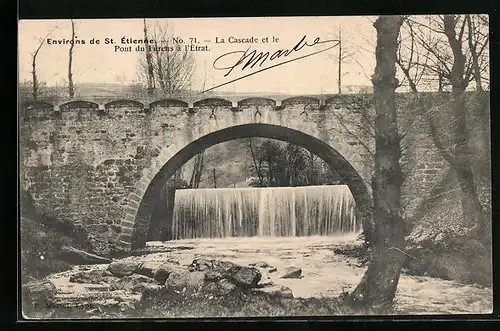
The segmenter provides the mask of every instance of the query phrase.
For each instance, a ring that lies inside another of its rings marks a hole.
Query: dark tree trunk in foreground
[[[373,195],[375,231],[373,241],[373,255],[372,260],[360,283],[350,297],[351,302],[357,305],[374,309],[384,309],[389,307],[394,299],[404,257],[402,250],[404,246],[404,229],[400,204],[402,177],[399,161],[400,157],[400,137],[398,132],[397,115],[395,105],[395,89],[398,83],[395,77],[396,70],[395,66],[396,60],[397,40],[402,22],[402,16],[380,16],[374,24],[377,31],[376,60],[376,67],[372,80],[376,104],[375,137],[376,141],[375,164],[375,169],[372,183]]]
[[[72,20],[71,19],[72,36],[71,38],[72,42],[69,49],[69,56],[68,77],[68,88],[70,100],[74,98],[74,88],[72,72],[73,53],[75,38],[75,32],[74,21]]]

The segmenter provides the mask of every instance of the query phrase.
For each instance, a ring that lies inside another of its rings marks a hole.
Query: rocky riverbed
[[[316,299],[323,300],[334,308],[338,299],[343,293],[352,291],[359,282],[365,270],[357,261],[334,253],[333,248],[355,242],[355,236],[332,237],[272,238],[239,238],[182,240],[164,243],[151,241],[146,249],[132,256],[114,261],[110,264],[76,266],[71,270],[49,276],[46,283],[39,284],[40,292],[49,292],[50,300],[29,303],[23,309],[28,318],[110,318],[137,317],[175,317],[220,316],[215,307],[220,304],[237,306],[226,300],[235,300],[240,303],[249,298],[265,297],[281,308],[271,311],[245,303],[241,311],[233,310],[223,313],[229,316],[306,314],[331,315],[350,313],[345,311],[327,308],[316,308],[312,306]],[[437,278],[402,275],[399,283],[394,314],[471,314],[492,313],[492,289],[475,284],[469,285]],[[182,302],[188,302],[190,306],[179,308]],[[166,299],[170,304],[162,304],[161,298]],[[36,292],[31,296],[36,300]]]

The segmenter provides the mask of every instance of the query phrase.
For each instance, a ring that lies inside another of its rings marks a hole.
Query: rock
[[[236,286],[228,280],[226,279],[222,279],[218,284],[220,288],[220,294],[222,295],[226,295],[232,292],[236,289]]]
[[[273,267],[267,271],[270,273],[273,273],[277,271],[277,268],[275,267]]]
[[[109,271],[105,270],[87,270],[89,271],[84,271],[78,272],[70,276],[69,282],[76,283],[96,284],[100,284],[103,282],[107,282],[112,275]]]
[[[144,262],[136,272],[138,274],[146,276],[152,278],[154,277],[154,274],[157,269],[160,268],[161,264],[162,263],[156,262]]]
[[[213,269],[217,270],[224,278],[228,278],[232,275],[238,272],[242,267],[232,262],[220,260],[213,260],[212,263]]]
[[[171,271],[168,267],[161,263],[145,262],[141,266],[135,273],[146,276],[155,279],[158,283],[163,285],[169,276]]]
[[[155,272],[153,278],[160,284],[164,284],[168,278],[171,272],[171,271],[164,267],[159,267]]]
[[[120,277],[128,276],[138,271],[140,268],[142,264],[137,262],[129,261],[115,261],[108,265],[107,270],[111,272],[113,276]]]
[[[254,287],[255,287],[260,280],[261,278],[261,274],[259,270],[255,268],[251,267],[241,267],[236,273],[232,274],[231,279],[236,285],[249,288]]]
[[[87,264],[85,265],[94,264],[106,264],[111,263],[110,259],[83,251],[70,246],[62,246],[59,255],[60,259],[68,263],[77,265],[82,264]]]
[[[434,241],[438,243],[442,242],[443,241],[445,236],[444,235],[443,233],[439,233],[434,237]]]
[[[302,271],[300,268],[294,267],[288,267],[287,269],[286,267],[284,274],[280,277],[283,278],[300,278],[301,276]]]
[[[166,288],[162,285],[146,283],[140,283],[132,287],[132,292],[137,293],[143,294],[147,292],[147,293],[151,294],[156,292],[157,293]]]
[[[54,298],[57,291],[56,286],[52,282],[47,280],[41,281],[34,281],[26,283],[22,287],[22,291],[23,301],[34,304],[43,304],[52,302]]]
[[[467,262],[460,257],[450,254],[445,253],[434,257],[431,261],[429,265],[427,270],[427,274],[432,277],[436,277],[441,278],[447,280],[456,280],[460,282],[468,283],[470,276],[470,267]]]
[[[211,296],[212,298],[215,296],[224,296],[229,294],[237,289],[237,286],[230,282],[230,281],[226,279],[222,279],[218,282],[209,282],[204,285],[201,290],[206,296]]]
[[[271,266],[267,263],[264,261],[257,261],[259,262],[250,263],[249,266],[253,266],[261,268],[264,268],[273,267]]]
[[[103,300],[97,301],[96,300],[95,304],[101,307],[109,307],[118,306],[120,302],[114,298],[111,298]]]
[[[207,271],[206,269],[205,276],[207,281],[216,282],[221,281],[219,280],[224,279],[224,276],[220,271],[212,269],[208,269]]]
[[[140,288],[139,284],[151,284],[156,285],[156,282],[152,279],[148,277],[141,275],[135,274],[131,274],[133,275],[125,276],[112,283],[110,287],[111,290],[122,290],[130,292],[134,292],[134,289]]]
[[[213,268],[213,263],[212,265],[213,260],[201,259],[196,259],[192,261],[192,263],[188,266],[188,270],[191,271],[202,271]]]
[[[268,281],[260,282],[261,283],[257,284],[257,288],[261,288],[266,287],[273,286],[276,284],[270,280],[266,280]]]
[[[201,271],[195,271],[191,272],[187,271],[173,271],[170,275],[166,281],[165,284],[166,287],[173,290],[177,292],[185,291],[196,292],[204,285],[205,273]]]

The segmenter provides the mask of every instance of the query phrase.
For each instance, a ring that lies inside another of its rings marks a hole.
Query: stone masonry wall
[[[218,100],[196,103],[191,109],[186,103],[166,102],[144,109],[137,105],[125,103],[123,107],[78,107],[52,111],[46,105],[38,110],[32,107],[20,122],[22,183],[32,195],[37,206],[42,213],[67,218],[84,225],[90,232],[116,243],[130,241],[135,214],[141,202],[142,195],[157,170],[177,151],[205,134],[236,125],[248,123],[265,123],[285,126],[308,134],[325,142],[338,152],[355,168],[370,191],[374,147],[373,132],[369,123],[373,118],[373,105],[370,95],[341,95],[316,103],[307,98],[297,99],[277,105],[258,97],[236,105]],[[407,135],[402,143],[408,147],[405,159],[411,166],[404,190],[404,198],[410,202],[411,207],[415,207],[435,180],[446,168],[425,131],[425,125],[416,120],[412,126],[415,130]],[[404,112],[408,100],[398,96],[400,111]],[[411,214],[411,208],[406,208],[407,214]]]

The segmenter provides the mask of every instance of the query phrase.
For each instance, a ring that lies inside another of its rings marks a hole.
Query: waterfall
[[[184,189],[176,189],[171,234],[173,239],[229,237],[276,236],[296,236],[329,235],[356,232],[360,230],[360,225],[355,216],[355,202],[347,185],[326,185],[318,186],[259,188]]]

